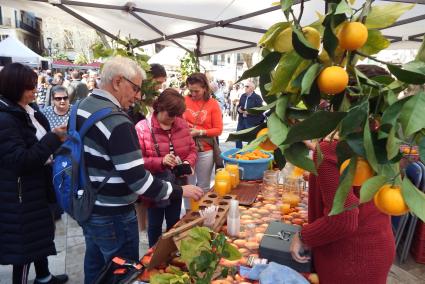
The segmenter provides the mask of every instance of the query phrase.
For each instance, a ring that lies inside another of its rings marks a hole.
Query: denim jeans
[[[84,263],[85,284],[92,284],[96,279],[99,273],[106,264],[110,262],[113,257],[118,256],[137,261],[139,258],[139,238],[137,218],[135,212],[131,212],[118,215],[109,216],[94,214],[85,222],[81,224],[85,238],[86,248]]]
[[[148,208],[148,229],[147,231],[149,243],[149,247],[155,245],[162,233],[162,225],[165,216],[166,224],[166,230],[168,230],[173,226],[180,220],[180,216],[181,206],[182,199],[181,198],[177,200],[171,200],[170,204],[163,208]]]
[[[250,128],[253,126],[248,125],[247,120],[244,118],[243,118],[238,121],[236,132],[237,131],[238,131]],[[236,147],[237,148],[241,149],[243,146],[242,141],[238,140],[234,142],[236,143]]]

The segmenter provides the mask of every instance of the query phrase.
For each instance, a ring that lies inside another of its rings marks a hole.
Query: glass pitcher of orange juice
[[[291,207],[296,207],[301,200],[300,193],[300,183],[299,178],[287,177],[286,176],[284,183],[284,192],[282,198],[283,203],[289,203]]]
[[[232,188],[235,188],[240,182],[240,178],[242,175],[242,179],[244,174],[244,169],[240,167],[239,166],[238,164],[234,163],[226,163],[225,168],[225,170],[229,172],[231,176]]]
[[[226,183],[226,194],[230,192],[232,187],[232,180],[231,175],[227,170],[223,169],[218,169],[216,172],[215,179],[215,183],[221,182],[219,186],[224,187],[224,183]],[[217,193],[219,194],[218,191]]]

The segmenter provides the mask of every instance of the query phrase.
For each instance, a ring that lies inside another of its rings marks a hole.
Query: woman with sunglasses
[[[66,125],[68,122],[71,107],[67,90],[65,87],[59,86],[54,86],[51,91],[51,98],[54,105],[45,107],[42,111],[48,120],[51,128],[54,128],[62,125]]]
[[[195,144],[191,136],[188,124],[181,116],[184,112],[186,108],[184,99],[174,88],[168,88],[163,91],[153,105],[154,112],[151,118],[148,118],[137,123],[136,129],[143,156],[145,168],[149,170],[155,176],[164,180],[181,185],[187,185],[187,175],[181,175],[177,170],[187,164],[191,167],[186,166],[192,173],[196,162],[197,156]],[[165,216],[168,231],[180,218],[181,204],[181,198],[180,200],[165,204],[156,204],[148,208],[148,227],[147,231],[148,235],[149,245],[151,247],[156,243],[162,232],[162,224]]]
[[[49,208],[49,203],[55,198],[50,190],[51,180],[48,176],[50,168],[46,165],[50,157],[60,146],[66,136],[66,127],[53,128],[51,132],[49,124],[43,114],[39,112],[34,104],[37,80],[37,76],[30,67],[17,63],[13,63],[5,66],[0,73],[0,237],[0,265],[13,265],[13,278],[12,283],[27,283],[29,267],[34,262],[36,277],[34,283],[66,283],[68,275],[53,276],[49,270],[47,256],[56,254],[54,239],[54,228],[53,217]]]

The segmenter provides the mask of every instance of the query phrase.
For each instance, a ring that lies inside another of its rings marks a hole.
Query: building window
[[[0,25],[3,25],[3,21],[2,12],[1,5],[0,7]]]
[[[0,41],[2,41],[7,38],[8,38],[9,35],[0,35]]]
[[[67,50],[73,50],[74,48],[73,34],[72,31],[66,30],[64,30],[64,49]]]

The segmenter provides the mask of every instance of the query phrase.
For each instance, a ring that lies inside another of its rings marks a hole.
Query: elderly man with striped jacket
[[[193,185],[179,186],[154,178],[144,167],[144,163],[134,125],[124,111],[137,100],[141,99],[140,87],[146,75],[136,62],[122,57],[114,57],[104,64],[101,76],[101,87],[93,91],[92,95],[84,99],[79,105],[77,113],[77,127],[82,125],[85,120],[93,113],[103,108],[112,107],[117,113],[98,122],[88,132],[84,140],[84,156],[89,177],[93,188],[98,188],[106,176],[111,176],[98,193],[92,215],[87,221],[81,224],[86,242],[86,251],[84,263],[85,283],[93,283],[103,266],[115,256],[119,256],[138,261],[139,241],[137,219],[134,210],[134,203],[140,194],[156,200],[177,199],[182,196],[197,199],[201,198],[203,193],[201,189]]]

